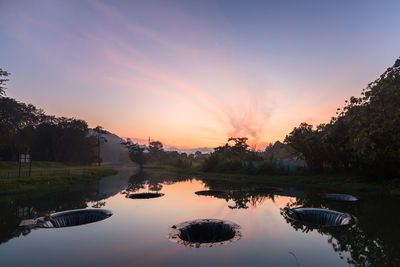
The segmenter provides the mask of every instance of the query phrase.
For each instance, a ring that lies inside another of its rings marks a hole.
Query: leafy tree
[[[196,151],[194,155],[195,158],[197,159],[202,157],[202,152],[200,151]]]
[[[0,158],[5,159],[16,159],[19,152],[29,152],[29,146],[25,143],[30,141],[26,139],[21,140],[22,136],[27,134],[28,128],[33,129],[39,124],[47,119],[42,110],[37,109],[32,105],[28,105],[19,102],[11,98],[5,97],[1,97],[0,100]]]
[[[148,147],[149,155],[150,159],[153,161],[160,161],[164,155],[164,151],[162,142],[158,141],[153,141],[151,142],[150,142]]]
[[[377,175],[396,176],[400,176],[400,89],[400,57],[392,67],[388,68],[378,79],[371,83],[362,92],[363,96],[358,98],[352,97],[341,116],[345,120],[347,124],[352,125],[350,133],[350,145],[354,152],[354,156],[357,160],[357,167],[362,170],[368,173],[372,173]]]
[[[3,96],[4,92],[4,83],[9,79],[3,78],[11,75],[0,68],[0,160],[16,160],[19,153],[31,153],[35,160],[54,161],[69,163],[89,164],[93,162],[96,158],[95,150],[96,146],[96,141],[94,137],[89,135],[89,130],[86,121],[69,118],[50,116],[45,114],[43,110],[39,109],[32,105],[19,102],[14,99]]]
[[[299,157],[303,157],[307,164],[310,169],[316,171],[320,171],[323,169],[324,161],[323,155],[325,154],[324,147],[321,141],[321,132],[318,130],[313,131],[313,126],[306,123],[300,123],[299,127],[295,127],[293,131],[285,138],[285,143],[289,144],[296,150]]]
[[[141,170],[143,167],[143,165],[146,161],[146,157],[144,153],[144,148],[139,145],[138,143],[133,143],[128,137],[127,142],[123,143],[128,149],[129,155],[132,161],[137,163],[138,164],[139,164]]]
[[[16,160],[19,153],[23,153],[30,152],[35,160],[58,161],[69,163],[78,163],[87,164],[93,162],[95,158],[95,143],[92,137],[88,136],[88,129],[86,121],[66,118],[59,118],[47,115],[41,110],[32,105],[28,105],[6,97],[0,97],[0,158],[3,160]]]
[[[261,156],[257,152],[248,150],[247,137],[231,137],[225,145],[221,146],[215,148],[213,153],[211,153],[209,157],[204,160],[202,168],[205,171],[218,171],[218,172],[243,170],[246,168],[250,167],[249,162],[256,160],[261,160]],[[228,144],[233,141],[235,143],[232,145]]]
[[[149,143],[149,147],[148,148],[150,153],[159,153],[163,151],[163,146],[162,142],[158,141],[153,141]]]
[[[235,144],[230,148],[232,152],[238,154],[245,153],[247,150],[249,146],[247,143],[248,139],[247,137],[231,137],[228,139],[228,143],[229,142],[233,141]]]
[[[351,97],[345,104],[343,109],[338,108],[337,117],[333,117],[329,123],[320,125],[314,130],[311,125],[304,123],[297,127],[285,138],[285,142],[295,149],[299,155],[303,156],[310,168],[316,171],[329,170],[339,170],[354,171],[378,177],[400,177],[400,57],[392,67],[388,68],[378,79],[368,85],[362,92],[360,97]]]
[[[8,81],[10,80],[5,77],[7,77],[11,74],[10,73],[0,68],[0,97],[3,96],[4,96],[6,87],[4,86],[7,81]]]
[[[31,145],[33,158],[34,157],[39,160],[44,160],[64,162],[88,164],[96,160],[96,140],[94,136],[89,136],[89,131],[86,121],[66,118],[58,118],[50,117],[49,120],[40,124],[35,128],[33,140]]]
[[[107,133],[102,126],[97,126],[93,129],[96,134],[97,142],[97,162],[99,167],[102,161],[100,154],[101,152],[101,144],[107,142],[107,139],[102,135]]]

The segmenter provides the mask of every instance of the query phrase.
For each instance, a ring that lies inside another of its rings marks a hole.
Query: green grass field
[[[74,167],[77,165],[69,165],[62,163],[57,162],[39,161],[33,161],[32,164],[32,169],[51,168],[59,168]],[[18,170],[19,165],[17,161],[0,161],[0,171],[9,170]],[[23,168],[25,169],[29,167],[29,164],[22,164]]]
[[[102,177],[116,174],[117,171],[108,166],[88,166],[70,165],[54,162],[33,162],[31,176],[28,176],[28,166],[26,163],[23,169],[21,177],[18,177],[18,162],[0,162],[0,194],[8,194],[46,191],[63,188],[73,184],[84,183],[97,180]]]

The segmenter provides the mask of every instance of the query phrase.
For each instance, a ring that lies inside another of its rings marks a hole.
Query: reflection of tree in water
[[[136,192],[140,190],[141,189],[145,189],[145,186],[146,182],[142,182],[140,183],[130,183],[127,188],[126,191],[129,192]]]
[[[203,192],[203,195],[213,196],[214,197],[224,199],[227,201],[233,201],[234,205],[229,205],[229,208],[234,209],[246,209],[250,206],[255,207],[259,205],[267,198],[274,200],[274,196],[273,192],[280,189],[274,188],[269,188],[267,187],[259,188],[259,183],[255,183],[251,184],[247,183],[229,183],[217,179],[213,180],[202,180],[205,186],[211,189],[216,188],[222,188],[222,190],[218,192]],[[126,193],[136,192],[142,189],[147,189],[150,191],[161,191],[164,184],[165,185],[170,185],[177,182],[185,181],[189,181],[195,178],[190,178],[186,175],[173,174],[164,172],[148,171],[146,170],[134,175],[130,178],[129,185]]]
[[[130,183],[127,188],[126,191],[127,193],[131,193],[140,191],[142,189],[147,189],[147,191],[155,191],[157,192],[162,190],[163,186],[161,183],[156,183],[149,181],[145,180],[147,181],[135,181],[135,183]]]
[[[355,216],[358,220],[357,224],[350,227],[341,227],[337,228],[331,227],[320,227],[306,226],[285,217],[287,222],[297,231],[299,230],[304,232],[315,231],[323,235],[328,236],[328,241],[336,252],[343,258],[345,253],[349,253],[351,257],[347,257],[347,261],[349,265],[360,266],[400,266],[400,256],[398,252],[400,248],[399,242],[400,236],[398,229],[400,218],[399,214],[395,211],[397,206],[395,202],[381,199],[365,200],[354,204],[324,201],[317,196],[310,195],[306,198],[300,199],[287,204],[287,208],[293,208],[301,206],[308,207],[320,207],[349,213]],[[281,214],[284,215],[283,209]]]
[[[142,171],[134,175],[130,178],[128,188],[127,186],[126,193],[136,192],[142,189],[146,189],[149,191],[154,191],[158,192],[162,190],[164,184],[167,185],[182,181],[190,180],[186,176],[172,175],[169,173],[159,173],[151,171]]]
[[[66,192],[61,192],[49,193],[38,196],[32,196],[29,198],[20,195],[14,196],[9,196],[5,199],[0,200],[0,244],[20,235],[26,235],[30,233],[29,229],[17,226],[24,219],[29,219],[38,217],[55,212],[66,210],[83,208],[87,207],[88,202],[94,201],[94,205],[104,206],[106,201],[100,201],[104,198],[100,194],[96,183],[85,186],[80,186],[76,188],[70,188],[70,190]]]
[[[211,189],[196,194],[206,196],[212,196],[217,198],[224,199],[228,202],[233,200],[234,204],[232,205],[228,205],[229,208],[234,209],[246,209],[250,207],[256,207],[263,203],[267,199],[272,199],[274,202],[274,197],[276,192],[282,189],[272,187],[268,187],[262,186],[261,188],[259,183],[239,183],[222,181],[215,179],[208,179],[203,181],[204,185]]]
[[[131,193],[139,191],[142,189],[146,189],[149,191],[156,191],[156,192],[160,191],[163,187],[162,183],[150,181],[145,178],[145,176],[141,175],[135,175],[130,179],[129,184],[126,190],[126,193]]]
[[[229,208],[234,209],[245,209],[249,208],[248,204],[252,207],[256,207],[260,205],[264,202],[265,199],[273,199],[274,195],[270,193],[266,192],[258,191],[231,191],[226,199],[227,201],[232,200],[234,203],[234,205],[228,205]]]
[[[106,202],[107,201],[96,201],[93,205],[92,203],[92,208],[100,208],[105,206]]]
[[[229,208],[234,209],[248,209],[248,203],[250,203],[250,206],[255,207],[259,205],[268,197],[273,199],[273,195],[264,192],[250,191],[238,191],[240,190],[232,191],[207,190],[195,192],[198,196],[211,196],[216,198],[223,199],[228,202],[232,201],[236,204],[232,205],[228,205]]]
[[[0,244],[5,242],[17,236],[29,234],[29,230],[18,226],[21,220],[34,218],[55,212],[73,209],[85,208],[89,205],[95,208],[103,207],[107,203],[103,200],[108,197],[106,194],[101,193],[100,184],[98,182],[85,185],[78,185],[70,187],[68,191],[48,193],[28,198],[25,196],[9,196],[0,200]],[[188,179],[185,177],[179,177],[168,175],[156,175],[145,173],[140,174],[142,175],[134,176],[130,180],[130,186],[143,188],[143,179],[151,181],[149,185],[152,191],[162,190],[162,182],[166,180],[170,182],[183,181]],[[118,192],[117,190],[114,194]]]
[[[163,187],[164,186],[160,183],[153,183],[149,182],[148,187],[150,191],[157,191],[155,192],[161,191],[161,190]]]

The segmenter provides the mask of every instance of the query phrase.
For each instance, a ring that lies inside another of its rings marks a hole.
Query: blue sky
[[[260,146],[282,139],[292,128],[305,121],[315,125],[329,120],[346,99],[353,95],[358,95],[367,84],[375,79],[400,56],[400,2],[395,1],[7,1],[0,0],[0,67],[12,73],[6,95],[35,105],[53,114],[85,119],[92,126],[100,125],[121,136],[143,139],[151,136],[167,144],[180,147],[213,146],[221,144],[230,136],[248,136],[253,144]]]

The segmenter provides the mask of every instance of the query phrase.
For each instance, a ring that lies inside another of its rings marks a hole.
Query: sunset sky
[[[0,1],[0,67],[12,73],[6,94],[23,102],[31,103],[50,114],[85,119],[91,128],[100,125],[118,135],[146,140],[150,136],[170,146],[185,148],[218,146],[223,144],[229,136],[246,136],[260,148],[267,143],[282,140],[292,129],[303,121],[314,125],[328,121],[350,96],[359,94],[366,85],[375,79],[400,56],[400,1],[57,1]]]

